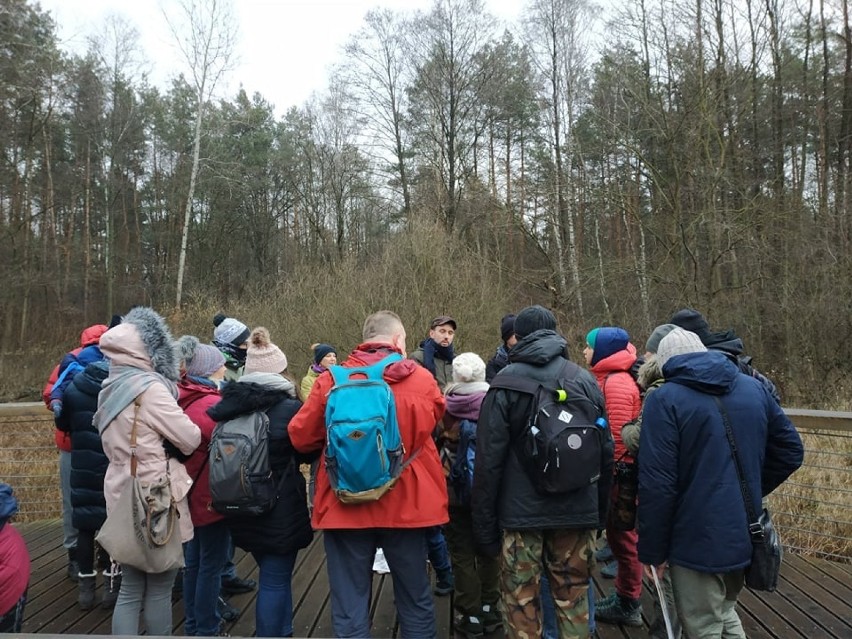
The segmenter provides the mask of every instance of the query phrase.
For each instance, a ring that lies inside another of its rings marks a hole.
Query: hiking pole
[[[666,629],[668,639],[675,639],[674,636],[669,615],[667,602],[658,577],[656,567],[652,565],[651,570],[655,587],[661,606],[663,618]]]

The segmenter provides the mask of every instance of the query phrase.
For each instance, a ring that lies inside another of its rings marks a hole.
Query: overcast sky
[[[378,6],[399,10],[426,10],[432,5],[431,0],[233,0],[239,22],[238,63],[217,93],[227,97],[234,96],[241,83],[249,94],[258,91],[276,106],[277,115],[281,115],[291,106],[299,106],[314,92],[324,88],[328,65],[341,59],[341,47],[352,33],[358,30],[367,11]],[[122,16],[138,30],[144,57],[152,63],[147,72],[151,82],[165,87],[170,77],[185,69],[176,49],[161,9],[174,12],[175,0],[38,0],[42,7],[53,14],[59,30],[59,38],[66,49],[85,52],[87,37],[100,32],[107,17],[112,13]],[[519,0],[485,0],[487,8],[502,21],[511,23],[516,20],[523,2]]]

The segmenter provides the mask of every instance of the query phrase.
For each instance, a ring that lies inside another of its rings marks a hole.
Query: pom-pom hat
[[[227,317],[223,314],[219,314],[214,317],[213,322],[215,326],[213,334],[214,340],[221,344],[230,344],[234,346],[239,346],[249,339],[250,332],[246,325],[235,319]]]
[[[269,331],[264,327],[257,327],[251,333],[248,346],[244,370],[245,374],[257,372],[280,374],[287,369],[287,358],[280,348],[271,342]]]

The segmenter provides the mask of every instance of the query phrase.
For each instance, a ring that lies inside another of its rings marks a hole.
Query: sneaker
[[[595,607],[605,607],[613,605],[618,596],[616,592],[612,591],[609,595],[600,599],[595,599]]]
[[[485,633],[492,633],[502,627],[502,616],[496,604],[491,605],[487,604],[482,606],[482,621]]]
[[[454,624],[455,631],[467,639],[477,639],[482,637],[484,633],[484,627],[481,620],[477,617],[473,616],[460,615],[456,617]]]
[[[638,599],[629,599],[618,595],[614,601],[608,602],[606,606],[596,606],[595,615],[595,620],[602,623],[626,625],[627,626],[641,627],[643,624],[641,616],[642,612],[642,608]]]
[[[612,550],[608,544],[595,551],[595,557],[596,561],[601,562],[607,562],[613,559],[614,557]]]
[[[220,596],[217,601],[217,606],[220,617],[223,621],[228,622],[236,621],[239,617],[241,612],[240,609],[229,604],[225,599]]]
[[[453,574],[449,569],[436,573],[436,580],[435,587],[433,591],[436,596],[446,596],[453,592],[454,588],[454,578]]]
[[[609,579],[616,579],[618,567],[617,562],[613,561],[608,563],[607,563],[601,568],[600,573],[602,577]]]
[[[240,579],[238,576],[230,579],[223,579],[221,583],[221,592],[226,595],[231,595],[247,593],[255,590],[257,586],[257,582],[252,579]]]

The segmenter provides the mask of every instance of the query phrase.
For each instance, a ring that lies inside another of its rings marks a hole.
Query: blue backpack
[[[465,506],[470,506],[471,502],[476,444],[476,435],[477,423],[464,418],[459,425],[459,439],[455,457],[451,466],[449,474],[449,482],[455,493],[458,502]]]
[[[393,392],[382,377],[386,366],[403,359],[395,352],[374,365],[362,367],[331,366],[329,370],[335,383],[328,394],[325,417],[327,432],[325,452],[325,464],[331,488],[342,503],[361,503],[377,500],[392,488],[402,471],[415,457],[416,453],[403,464],[404,448],[399,429]]]

